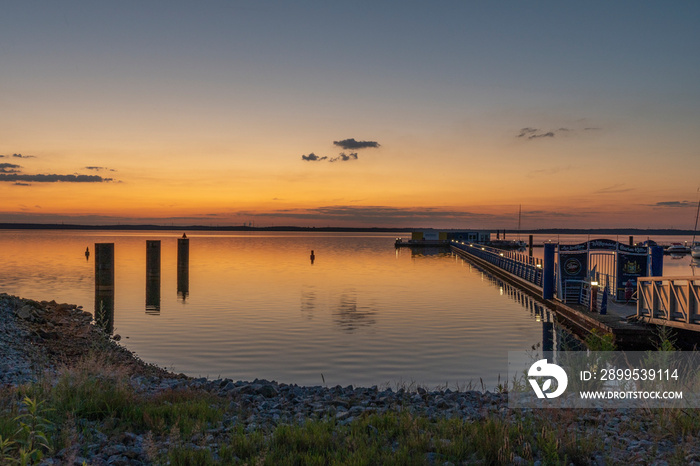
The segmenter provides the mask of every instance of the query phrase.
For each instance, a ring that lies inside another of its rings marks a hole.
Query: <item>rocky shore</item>
[[[407,414],[434,422],[441,419],[459,420],[466,423],[486,423],[494,419],[505,425],[522,425],[531,417],[553,433],[565,434],[590,444],[584,456],[570,459],[572,464],[700,464],[700,445],[697,428],[675,428],[672,419],[669,426],[660,426],[660,414],[640,410],[544,410],[537,412],[507,409],[507,394],[473,391],[429,390],[419,387],[410,390],[373,387],[303,387],[265,380],[243,381],[197,378],[171,373],[140,360],[94,325],[91,314],[74,305],[34,301],[0,294],[0,383],[4,394],[15,398],[3,401],[3,410],[20,409],[22,388],[30,384],[54,385],[61,374],[80,363],[88,353],[95,354],[107,365],[120,368],[120,378],[137,397],[163,401],[163,394],[187,393],[212,399],[221,409],[221,417],[183,439],[181,432],[157,434],[139,429],[117,431],[107,428],[104,420],[78,419],[69,445],[44,457],[40,464],[93,464],[97,465],[156,464],[175,446],[193,451],[207,450],[216,461],[234,433],[270,435],[277,427],[284,425],[302,425],[310,420],[324,420],[338,427],[351,426],[374,415]],[[494,461],[506,464],[543,464],[548,463],[546,453],[533,448],[529,457],[511,453]],[[428,449],[434,451],[416,451],[416,462],[428,464],[455,464],[434,449]],[[469,464],[486,464],[493,461],[473,455],[460,463]],[[378,434],[378,428],[368,424],[368,435]]]

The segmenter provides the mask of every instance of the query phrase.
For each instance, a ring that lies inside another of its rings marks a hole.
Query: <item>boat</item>
[[[691,256],[695,259],[700,259],[700,243],[695,242],[691,249]]]
[[[665,248],[664,253],[667,254],[678,255],[682,255],[686,254],[690,252],[690,248],[680,243],[672,243],[671,245]]]

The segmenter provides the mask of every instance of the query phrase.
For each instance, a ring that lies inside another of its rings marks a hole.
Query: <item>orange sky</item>
[[[431,7],[410,3],[399,13],[378,5],[370,12],[345,5],[321,10],[275,4],[278,8],[232,10],[227,3],[214,2],[205,10],[190,4],[160,11],[157,6],[126,2],[117,6],[82,5],[56,6],[41,11],[15,4],[0,19],[0,57],[4,63],[0,120],[0,222],[132,223],[238,225],[358,226],[464,228],[516,228],[518,207],[522,205],[522,228],[573,227],[693,228],[700,184],[700,60],[692,47],[700,40],[689,9],[608,8],[603,20],[575,6],[525,9],[515,2],[511,11],[483,6],[466,12],[460,2]],[[352,139],[379,147],[344,148],[333,142]],[[338,31],[336,16],[359,26]],[[102,177],[78,181],[72,174]],[[313,153],[319,160],[302,160]]]

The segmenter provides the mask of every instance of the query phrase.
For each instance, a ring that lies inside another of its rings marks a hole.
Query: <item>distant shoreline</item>
[[[358,228],[338,227],[307,227],[285,226],[258,227],[246,226],[216,226],[194,225],[95,225],[61,224],[11,223],[0,223],[0,230],[115,230],[126,231],[130,230],[139,231],[149,230],[172,231],[204,231],[275,232],[344,232],[353,233],[357,232],[374,233],[406,232],[428,230],[432,229],[427,227],[403,228],[371,227]],[[506,234],[558,234],[562,235],[569,234],[626,235],[641,236],[690,236],[694,235],[694,230],[664,229],[607,228],[585,229],[576,229],[554,228],[530,230],[496,229],[481,228],[480,230],[506,232]],[[458,231],[469,230],[469,228],[457,229],[437,229],[433,230],[448,231]]]

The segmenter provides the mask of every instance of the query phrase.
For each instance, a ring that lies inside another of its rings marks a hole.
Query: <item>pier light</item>
[[[483,248],[482,246],[481,250],[485,250],[484,246]]]
[[[505,255],[503,253],[499,253],[501,254],[499,255],[503,257]]]
[[[591,281],[591,286],[598,286],[599,283],[596,281]]]
[[[538,268],[542,268],[542,264],[538,264],[540,263],[536,264],[537,269]]]

